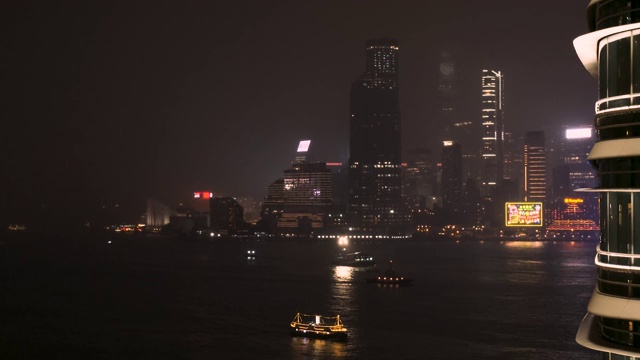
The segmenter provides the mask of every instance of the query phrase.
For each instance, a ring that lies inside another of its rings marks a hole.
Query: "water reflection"
[[[510,248],[541,248],[544,246],[544,242],[540,241],[505,241],[504,245]]]
[[[344,358],[347,353],[347,343],[343,342],[328,340],[299,337],[292,337],[291,341],[291,345],[294,350],[294,353],[301,355],[305,358],[307,357],[312,358]]]
[[[342,266],[337,266],[333,268],[333,281],[331,285],[330,292],[331,296],[330,301],[329,308],[333,313],[331,316],[338,314],[345,316],[354,309],[356,305],[354,279],[355,279],[356,269],[352,267]]]
[[[335,266],[334,269],[333,274],[333,278],[334,282],[350,282],[352,281],[354,276],[355,268],[346,266]]]

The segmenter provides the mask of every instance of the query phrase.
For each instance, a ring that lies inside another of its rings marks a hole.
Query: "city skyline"
[[[478,79],[482,68],[495,68],[509,75],[508,131],[524,132],[559,123],[590,124],[596,89],[568,44],[587,27],[575,13],[584,12],[584,0],[559,3],[550,1],[531,4],[494,1],[482,4],[460,1],[433,1],[422,4],[374,2],[365,8],[362,2],[329,2],[314,4],[244,2],[234,5],[187,3],[177,8],[164,3],[150,8],[136,2],[105,4],[14,2],[7,5],[4,38],[9,45],[7,118],[12,119],[5,134],[7,175],[6,214],[29,215],[34,208],[64,206],[71,212],[101,203],[138,206],[137,213],[144,211],[144,198],[157,197],[172,203],[188,197],[196,189],[209,189],[222,195],[263,197],[268,184],[290,163],[290,149],[301,137],[314,140],[317,160],[346,162],[348,155],[348,95],[351,80],[361,72],[362,46],[368,39],[383,37],[397,38],[402,49],[401,98],[403,152],[425,145],[423,140],[435,118],[439,53],[449,51],[455,61],[458,86],[456,112],[462,120],[479,118]],[[531,48],[547,47],[553,58],[542,56]],[[490,14],[502,21],[487,25],[481,18]],[[548,84],[560,76],[567,81]],[[537,29],[543,22],[549,33]]]

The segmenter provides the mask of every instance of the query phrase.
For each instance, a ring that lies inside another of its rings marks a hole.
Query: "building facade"
[[[547,165],[545,141],[545,135],[543,131],[532,131],[526,133],[524,144],[523,160],[524,170],[524,181],[525,201],[540,202],[545,202],[547,198]]]
[[[488,70],[483,70],[482,75],[482,145],[481,153],[483,161],[483,168],[481,174],[481,181],[482,189],[485,194],[490,196],[494,193],[495,189],[500,187],[504,175],[503,164],[503,151],[504,129],[503,115],[504,95],[504,79],[503,75],[500,71]]]
[[[586,69],[598,80],[598,100],[595,107],[595,125],[597,140],[587,158],[597,171],[598,185],[593,191],[600,193],[600,221],[601,233],[595,262],[597,267],[596,286],[576,338],[580,345],[603,352],[603,359],[640,359],[640,210],[640,177],[640,84],[640,5],[637,1],[607,0],[591,0],[587,8],[588,27],[590,32],[574,40],[574,47]]]
[[[244,224],[243,208],[235,199],[228,197],[215,197],[210,199],[210,225],[212,230],[221,232],[227,234],[236,234],[245,227]]]
[[[401,193],[401,121],[399,105],[399,49],[397,40],[383,39],[367,41],[366,46],[366,71],[352,84],[350,96],[350,148],[349,171],[349,203],[348,207],[350,227],[361,232],[386,233],[393,234],[403,231],[403,223]]]
[[[435,135],[435,139],[432,139],[433,143],[440,143],[445,140],[449,139],[453,139],[453,127],[456,120],[456,115],[455,111],[456,105],[456,78],[455,65],[451,53],[444,51],[440,55],[440,60],[438,76],[437,93],[437,101],[438,103],[436,123],[433,129],[433,135]]]
[[[267,196],[262,206],[261,217],[261,222],[263,229],[273,234],[288,236],[309,235],[325,227],[327,217],[333,212],[333,178],[331,169],[324,162],[309,162],[310,140],[304,140],[299,143],[295,158],[290,169],[284,169],[284,177],[277,180],[268,187]]]
[[[460,144],[453,141],[444,141],[442,149],[442,192],[443,208],[451,214],[458,214],[462,213],[463,180],[462,161],[462,152]]]

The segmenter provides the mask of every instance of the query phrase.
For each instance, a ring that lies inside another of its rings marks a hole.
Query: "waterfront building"
[[[596,172],[589,164],[587,160],[588,155],[594,142],[595,135],[592,127],[588,126],[576,127],[562,126],[559,134],[553,137],[551,149],[553,153],[552,166],[554,175],[552,183],[552,193],[555,199],[562,197],[571,196],[570,192],[576,189],[594,187],[596,183]]]
[[[333,184],[332,171],[328,168],[326,163],[318,162],[309,162],[307,156],[310,149],[310,140],[304,140],[300,142],[291,168],[284,170],[284,177],[277,180],[269,186],[267,196],[263,204],[261,214],[261,222],[265,230],[283,235],[309,235],[313,231],[324,227],[324,219],[329,213],[330,208],[333,203]]]
[[[440,195],[438,191],[438,185],[436,177],[435,160],[430,150],[426,148],[419,148],[409,151],[407,165],[402,167],[402,196],[424,202],[424,206],[432,209]],[[410,205],[409,210],[414,209]],[[405,203],[408,201],[405,198]]]
[[[523,172],[523,140],[522,136],[518,136],[511,132],[504,132],[504,157],[503,161],[504,167],[504,175],[503,180],[508,179],[518,184],[518,193],[523,188],[522,184]],[[522,196],[517,196],[514,198],[519,198]]]
[[[176,215],[176,211],[163,203],[156,199],[148,198],[146,205],[146,226],[150,228],[158,228],[169,223],[170,221],[170,217]]]
[[[399,49],[397,40],[387,39],[366,41],[366,70],[352,85],[350,96],[350,148],[349,171],[349,223],[351,228],[358,232],[391,235],[403,232],[404,218],[402,214],[401,187],[401,121],[399,105]]]
[[[587,8],[589,32],[574,40],[574,45],[580,59],[589,73],[598,80],[598,100],[595,105],[595,125],[597,140],[587,158],[597,171],[598,186],[591,190],[600,193],[600,221],[601,233],[595,262],[597,267],[596,288],[593,293],[587,309],[587,313],[580,326],[576,339],[582,346],[603,352],[603,359],[640,359],[640,210],[640,167],[640,66],[640,5],[637,1],[607,0],[591,0]]]
[[[504,76],[500,71],[488,70],[482,70],[482,129],[481,133],[482,137],[482,146],[481,153],[483,162],[483,166],[481,176],[481,182],[483,193],[487,196],[493,196],[496,188],[500,188],[504,174],[503,153],[504,128],[503,115],[504,93]]]
[[[227,234],[235,234],[240,230],[244,228],[244,223],[243,208],[235,199],[228,197],[215,197],[210,199],[210,226],[212,230]]]
[[[254,223],[260,219],[260,213],[262,202],[252,197],[236,197],[235,200],[243,207],[244,211],[244,220],[250,223]]]
[[[443,141],[442,154],[442,192],[443,208],[451,214],[457,214],[462,213],[463,180],[462,163],[462,151],[459,143],[452,141]]]
[[[545,202],[547,198],[547,173],[545,139],[545,135],[543,131],[532,131],[526,133],[524,145],[523,161],[524,169],[524,181],[525,201],[536,202]]]

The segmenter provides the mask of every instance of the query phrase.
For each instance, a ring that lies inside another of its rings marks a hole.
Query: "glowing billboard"
[[[299,142],[299,146],[298,147],[297,152],[307,152],[309,148],[311,141],[312,140],[303,140]]]
[[[566,139],[578,139],[591,138],[592,136],[592,129],[587,127],[588,128],[578,128],[566,129],[566,131],[565,135]]]
[[[538,202],[505,202],[505,225],[515,227],[533,227],[542,226],[543,216],[543,210],[542,203]]]

